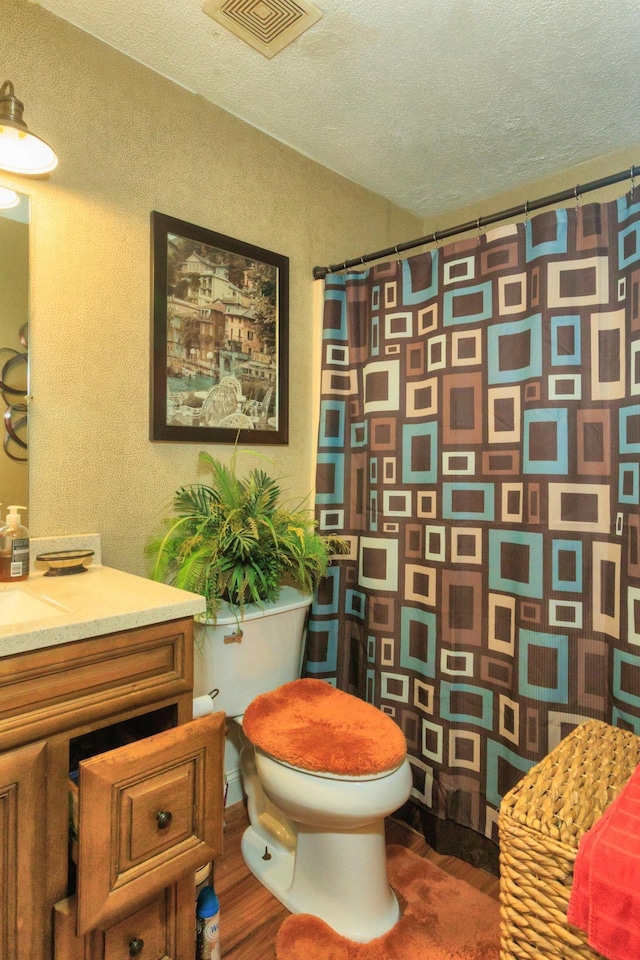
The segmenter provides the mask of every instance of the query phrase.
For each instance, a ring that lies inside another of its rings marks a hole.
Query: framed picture
[[[152,253],[152,297],[151,440],[214,443],[288,444],[288,332],[289,258],[155,211],[151,215]]]

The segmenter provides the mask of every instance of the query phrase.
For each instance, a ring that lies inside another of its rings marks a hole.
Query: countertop
[[[26,580],[0,583],[0,656],[6,656],[164,621],[168,621],[205,612],[205,601],[202,596],[94,563],[82,573],[64,576],[45,576],[43,572],[32,572]],[[24,616],[12,623],[7,623],[14,600],[25,612]]]

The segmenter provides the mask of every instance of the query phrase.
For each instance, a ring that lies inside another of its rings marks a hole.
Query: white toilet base
[[[257,833],[251,825],[244,831],[241,842],[241,850],[244,862],[263,885],[292,912],[296,912],[284,898],[292,883],[295,854],[293,850],[287,850],[272,841],[267,845],[264,838]],[[271,859],[265,859],[264,855],[267,849]]]
[[[245,863],[262,884],[292,913],[308,913],[319,917],[340,934],[355,942],[367,942],[386,933],[399,920],[400,912],[397,900],[387,881],[384,821],[380,820],[355,830],[331,832],[303,824],[299,824],[297,850],[286,850],[276,842],[267,846],[272,858],[264,860],[265,842],[250,825],[243,834],[241,848]]]

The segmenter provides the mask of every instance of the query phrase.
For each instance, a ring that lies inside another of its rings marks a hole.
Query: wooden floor
[[[221,953],[225,960],[275,960],[274,942],[278,929],[289,913],[253,876],[243,862],[240,851],[240,840],[248,821],[244,804],[238,803],[225,810],[224,852],[215,865],[215,887],[220,901],[221,913]],[[497,878],[455,858],[440,856],[427,845],[423,837],[403,824],[390,819],[387,823],[387,842],[403,845],[432,861],[449,873],[466,881],[477,888],[497,899],[499,882]]]

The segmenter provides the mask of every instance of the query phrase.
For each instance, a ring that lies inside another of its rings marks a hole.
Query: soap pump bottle
[[[14,581],[27,579],[29,572],[29,531],[21,522],[21,517],[17,510],[26,510],[26,507],[18,505],[9,505],[5,524],[0,530],[0,581]]]

